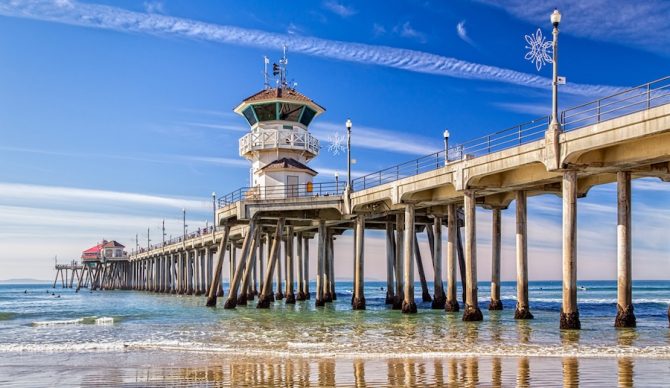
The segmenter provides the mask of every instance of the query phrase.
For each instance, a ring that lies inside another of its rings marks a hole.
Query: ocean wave
[[[572,346],[550,345],[543,346],[513,345],[480,345],[473,349],[446,351],[420,351],[386,352],[378,350],[370,352],[332,349],[333,350],[320,350],[320,344],[295,343],[286,350],[249,349],[201,343],[170,341],[158,341],[156,342],[131,342],[44,344],[0,344],[0,353],[32,352],[39,353],[98,352],[157,351],[169,351],[222,354],[233,356],[257,356],[323,358],[352,358],[375,359],[467,357],[480,356],[546,357],[615,358],[623,357],[670,360],[670,346],[623,347],[617,346]]]
[[[94,316],[92,317],[83,317],[74,319],[64,320],[38,321],[32,322],[32,326],[41,327],[55,326],[74,325],[88,324],[93,325],[110,325],[114,324],[115,320],[113,317],[100,317]]]
[[[17,315],[16,313],[10,312],[0,312],[0,321],[4,321],[14,319]]]

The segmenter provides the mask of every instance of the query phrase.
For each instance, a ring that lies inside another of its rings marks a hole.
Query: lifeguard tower
[[[313,119],[325,111],[325,109],[295,89],[296,84],[290,85],[287,81],[286,68],[288,61],[284,50],[284,56],[279,62],[272,65],[272,73],[276,80],[276,87],[270,87],[267,70],[270,61],[265,57],[265,86],[263,90],[245,99],[233,111],[244,117],[250,126],[250,132],[239,139],[239,154],[252,162],[251,184],[252,188],[246,193],[246,199],[277,199],[309,195],[313,187],[313,179],[318,173],[306,165],[309,161],[318,155],[320,148],[318,139],[309,133],[309,126]]]

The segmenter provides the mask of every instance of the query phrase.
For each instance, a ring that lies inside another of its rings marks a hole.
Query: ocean
[[[557,281],[529,282],[530,308],[536,319],[528,321],[514,321],[515,283],[506,281],[500,286],[504,311],[488,312],[489,284],[479,283],[479,295],[484,321],[476,323],[461,322],[461,314],[430,309],[430,302],[421,302],[419,283],[416,288],[419,314],[406,315],[385,305],[385,282],[366,282],[367,311],[351,311],[352,282],[337,281],[337,301],[317,310],[313,299],[293,305],[276,302],[270,310],[255,309],[255,303],[224,311],[221,297],[217,308],[206,308],[204,296],[178,296],[136,291],[95,291],[54,288],[49,285],[0,285],[0,386],[145,386],[150,385],[259,386],[630,386],[670,386],[670,334],[667,311],[670,300],[670,281],[633,281],[633,292],[637,329],[615,329],[613,325],[616,312],[616,281],[579,281],[578,294],[582,331],[559,331],[561,283]]]

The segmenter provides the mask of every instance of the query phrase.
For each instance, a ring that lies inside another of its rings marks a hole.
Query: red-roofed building
[[[94,261],[106,259],[124,258],[127,254],[124,251],[125,246],[121,244],[114,240],[110,241],[104,240],[102,242],[82,252],[82,261]]]

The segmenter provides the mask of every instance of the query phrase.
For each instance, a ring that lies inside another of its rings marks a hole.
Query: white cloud
[[[413,155],[426,155],[439,151],[441,148],[442,140],[441,136],[433,140],[415,134],[414,131],[408,130],[401,133],[394,131],[363,126],[356,125],[352,130],[352,149],[354,147],[387,151]],[[342,124],[327,122],[318,122],[312,125],[312,132],[322,143],[322,147],[327,147],[328,141],[328,136],[332,135],[337,132],[342,134],[344,129]]]
[[[550,28],[549,16],[555,6],[562,12],[561,31],[576,36],[630,46],[665,55],[670,54],[670,25],[667,21],[667,17],[670,13],[670,2],[662,0],[632,1],[624,0],[557,0],[549,4],[545,2],[533,2],[525,0],[509,0],[502,2],[495,0],[477,0],[483,3],[503,9],[517,18],[538,26]]]
[[[426,43],[426,35],[412,27],[409,21],[407,21],[402,24],[394,27],[393,31],[402,37],[416,40],[422,43]]]
[[[73,7],[66,9],[54,6],[52,2],[33,0],[32,1],[0,3],[0,15],[41,20],[93,28],[99,28],[131,33],[143,33],[161,36],[174,36],[250,47],[277,48],[288,45],[292,52],[319,57],[388,67],[415,72],[460,78],[501,82],[516,85],[545,89],[549,89],[552,85],[549,79],[535,75],[502,68],[475,63],[425,52],[389,47],[329,40],[317,38],[267,32],[230,26],[220,25],[156,14],[137,13],[114,7],[93,4],[73,3]],[[597,96],[612,94],[621,90],[617,87],[582,84],[570,84],[563,87],[563,92],[580,95]]]
[[[327,10],[338,15],[342,17],[348,17],[353,15],[357,13],[357,12],[353,7],[347,6],[335,0],[328,0],[323,3],[323,7]]]
[[[467,34],[467,29],[466,31],[465,24],[466,22],[467,21],[463,20],[458,23],[456,27],[457,33],[460,39],[461,39],[470,45],[474,47],[476,47],[476,46],[472,40]]]
[[[374,23],[373,26],[373,35],[376,37],[383,35],[386,33],[386,29],[383,25],[376,23]]]
[[[161,14],[165,12],[164,6],[163,2],[157,1],[146,1],[145,0],[144,5],[146,12],[151,14],[155,13],[159,13]]]
[[[187,122],[183,124],[185,125],[195,127],[205,128],[212,129],[219,129],[228,131],[241,132],[249,132],[249,128],[239,125],[231,125],[213,124],[207,123],[191,122]]]

